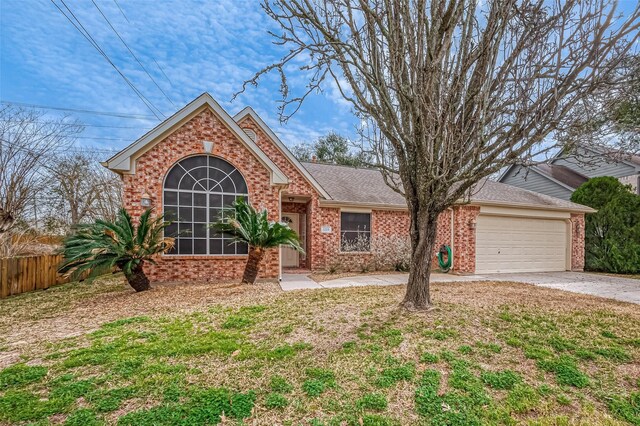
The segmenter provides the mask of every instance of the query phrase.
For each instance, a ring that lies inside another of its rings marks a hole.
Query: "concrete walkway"
[[[289,291],[307,289],[332,288],[336,288],[366,286],[370,285],[374,286],[403,285],[407,283],[408,277],[408,273],[380,274],[360,275],[324,281],[319,283],[309,278],[307,274],[285,273],[280,283],[282,290]],[[471,281],[478,281],[478,276],[461,276],[442,274],[432,274],[432,282]]]
[[[547,273],[488,274],[463,276],[448,274],[432,274],[432,282],[507,281],[525,283],[572,292],[586,294],[628,302],[640,304],[640,280],[596,274],[571,272],[551,272]],[[374,285],[372,286],[402,285],[407,283],[408,274],[398,273],[394,274],[361,275],[330,280],[318,283],[309,278],[306,274],[284,274],[280,287],[285,291],[305,289],[336,288]]]

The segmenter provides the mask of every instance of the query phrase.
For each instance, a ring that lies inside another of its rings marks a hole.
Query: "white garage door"
[[[477,220],[476,231],[476,273],[514,272],[529,272],[562,271],[566,270],[567,242],[567,225],[564,220],[550,219],[524,218],[501,216],[486,216],[480,215]]]

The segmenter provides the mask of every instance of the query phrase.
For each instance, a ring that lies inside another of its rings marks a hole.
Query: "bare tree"
[[[48,218],[49,223],[57,223],[67,230],[81,223],[98,219],[113,220],[122,203],[121,194],[121,182],[116,175],[101,166],[89,152],[77,152],[69,155],[61,154],[53,159],[49,168],[49,186],[48,203],[49,207]]]
[[[43,114],[30,110],[18,109],[7,106],[0,109],[0,233],[7,232],[16,220],[35,199],[37,193],[43,190],[49,160],[56,150],[63,148],[71,143],[73,138],[82,128],[75,123],[68,123],[64,119],[52,121],[44,119]]]
[[[49,205],[50,207],[49,218],[56,218],[57,222],[66,224],[68,229],[88,220],[103,219],[113,219],[121,205],[121,184],[116,175],[103,168],[89,152],[77,152],[70,155],[60,155],[54,158],[49,169],[50,183]]]
[[[599,91],[619,85],[621,79],[616,71],[623,57],[629,53],[640,34],[640,6],[635,5],[626,16],[621,16],[615,0],[282,0],[264,0],[263,9],[281,28],[272,37],[289,51],[280,61],[263,69],[243,85],[256,84],[261,75],[276,69],[282,77],[281,119],[285,120],[296,111],[309,94],[321,89],[327,80],[332,80],[359,116],[375,125],[368,132],[370,146],[388,185],[405,196],[411,219],[410,231],[412,255],[408,285],[403,305],[411,309],[427,309],[430,305],[429,279],[439,213],[455,203],[465,199],[481,180],[509,164],[529,162],[555,148],[550,139],[570,131],[572,124],[566,118],[572,109]],[[284,73],[288,67],[296,67],[309,74],[309,82],[302,94],[293,94]]]

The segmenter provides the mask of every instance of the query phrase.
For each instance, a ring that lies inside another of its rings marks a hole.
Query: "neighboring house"
[[[359,237],[372,240],[393,236],[408,237],[409,219],[404,198],[386,186],[378,170],[312,163],[300,163],[256,113],[249,106],[232,118],[209,94],[205,93],[103,164],[122,176],[124,184],[124,205],[133,216],[139,216],[148,204],[176,221],[165,230],[167,235],[177,236],[175,250],[157,258],[157,265],[148,265],[150,278],[159,281],[212,281],[241,278],[248,248],[212,231],[208,225],[225,212],[225,208],[238,197],[246,197],[256,208],[266,208],[272,220],[284,220],[300,234],[305,251],[304,255],[288,249],[274,250],[266,256],[260,276],[264,278],[279,278],[283,267],[323,269],[338,259],[345,265],[355,265],[372,255],[367,252],[344,252],[342,242]],[[453,248],[453,269],[460,272],[538,271],[583,270],[584,261],[584,214],[594,210],[584,206],[496,182],[485,181],[468,203],[457,205],[443,213],[439,220],[437,245],[448,244]]]
[[[514,165],[508,168],[497,181],[566,200],[570,200],[573,191],[590,178],[602,176],[611,176],[617,178],[623,183],[631,186],[633,191],[640,194],[640,156],[632,155],[624,155],[594,148],[579,147],[571,155],[558,154],[547,164],[543,164],[527,167],[520,165]]]

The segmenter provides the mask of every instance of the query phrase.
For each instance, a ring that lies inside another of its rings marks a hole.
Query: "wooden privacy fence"
[[[31,256],[8,258],[0,258],[0,298],[5,298],[9,296],[41,289],[45,289],[51,286],[68,282],[69,279],[58,274],[57,270],[62,260],[62,255],[41,255],[37,256]]]

